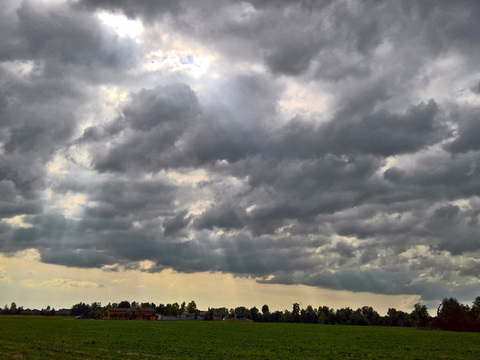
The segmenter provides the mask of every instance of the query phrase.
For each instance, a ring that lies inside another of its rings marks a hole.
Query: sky
[[[195,300],[199,308],[269,305],[270,309],[291,309],[292,304],[355,308],[367,305],[384,314],[390,306],[410,312],[417,301],[427,305],[432,315],[442,298],[452,297],[469,304],[479,294],[480,252],[480,67],[480,5],[479,1],[339,0],[311,1],[117,0],[2,0],[0,4],[0,305],[14,302],[25,307],[69,307],[76,303],[133,301],[167,303]]]

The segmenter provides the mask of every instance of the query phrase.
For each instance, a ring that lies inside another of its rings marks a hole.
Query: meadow
[[[191,359],[400,359],[480,359],[480,334],[408,328],[344,326],[283,323],[223,322],[191,321],[161,322],[85,320],[75,320],[65,317],[0,316],[0,359]]]

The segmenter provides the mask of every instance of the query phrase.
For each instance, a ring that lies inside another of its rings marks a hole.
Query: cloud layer
[[[10,254],[35,247],[43,262],[74,267],[95,267],[118,271],[125,269],[154,272],[169,268],[186,273],[209,271],[254,278],[261,283],[300,284],[337,290],[366,291],[378,294],[416,294],[429,301],[452,295],[469,300],[477,295],[480,260],[480,178],[477,166],[480,153],[480,75],[477,64],[480,5],[473,1],[446,2],[374,1],[273,2],[151,1],[98,1],[80,0],[58,4],[39,1],[4,1],[0,19],[0,252]],[[143,25],[141,35],[124,35],[102,20],[105,13]],[[147,259],[153,266],[142,266]]]

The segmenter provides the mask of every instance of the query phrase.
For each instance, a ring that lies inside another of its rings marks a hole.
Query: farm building
[[[155,310],[151,308],[144,308],[139,307],[135,308],[106,308],[103,312],[103,319],[108,320],[155,320],[157,319]]]

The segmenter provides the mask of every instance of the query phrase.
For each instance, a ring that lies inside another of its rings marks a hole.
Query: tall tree
[[[306,309],[303,311],[302,309],[302,317],[304,318],[303,321],[307,323],[316,323],[317,321],[318,316],[316,312],[311,305],[308,305]]]
[[[267,304],[264,304],[262,307],[263,321],[267,321],[266,322],[270,321],[270,313],[269,308]]]
[[[480,331],[480,296],[476,297],[471,308],[469,312],[469,320],[471,324],[471,329],[475,331]]]
[[[190,314],[195,314],[197,310],[197,306],[194,300],[192,300],[187,306],[187,312]]]
[[[118,306],[120,308],[130,308],[131,306],[130,302],[125,300],[123,301],[121,301]]]
[[[100,302],[92,302],[90,306],[91,310],[91,318],[96,319],[100,319],[102,318],[102,314],[103,308]]]
[[[459,303],[457,299],[453,298],[445,298],[439,306],[437,310],[437,326],[442,329],[448,330],[459,331],[464,331],[468,329],[468,316],[467,318],[468,306]]]
[[[17,314],[17,306],[15,302],[12,302],[10,308],[10,314],[15,315]]]
[[[248,311],[250,312],[251,320],[255,322],[258,321],[259,321],[259,315],[258,317],[259,311],[255,306],[253,307]]]
[[[179,314],[181,317],[186,310],[186,305],[185,301],[183,301],[180,307],[179,312]]]
[[[91,310],[90,305],[81,302],[77,304],[76,304],[71,307],[70,314],[73,316],[81,316],[85,318],[91,317],[90,316],[90,314]]]
[[[428,314],[427,306],[419,303],[414,304],[414,310],[412,311],[411,316],[415,326],[418,327],[425,327],[429,321],[430,319],[429,312]]]
[[[300,305],[298,303],[294,303],[292,308],[292,312],[291,314],[293,323],[294,322],[298,322],[300,319]]]

